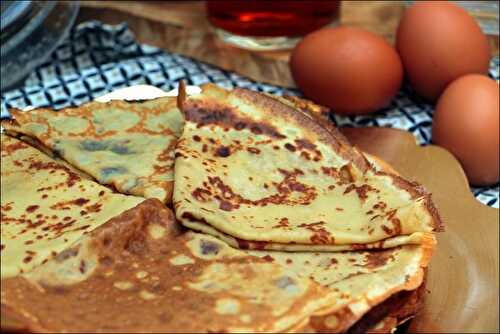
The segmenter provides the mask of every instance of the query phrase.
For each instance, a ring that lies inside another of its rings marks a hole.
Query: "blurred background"
[[[295,87],[288,65],[290,50],[262,51],[277,46],[292,48],[302,35],[325,25],[348,25],[362,28],[380,35],[393,44],[398,23],[406,6],[410,5],[415,1],[274,1],[275,10],[284,7],[293,12],[293,6],[297,7],[296,12],[303,20],[289,20],[274,16],[272,19],[294,36],[286,41],[273,41],[258,52],[235,48],[234,35],[228,36],[227,32],[252,34],[252,30],[245,31],[245,18],[248,26],[256,22],[246,17],[236,19],[227,15],[245,3],[250,4],[250,11],[270,4],[258,5],[258,1],[81,1],[78,13],[78,1],[2,1],[1,39],[2,43],[2,90],[15,84],[46,59],[74,23],[95,20],[111,24],[127,23],[138,42],[149,44],[236,72],[258,81],[289,87]],[[493,55],[498,55],[498,1],[455,1],[466,8],[477,20],[488,35]],[[265,25],[264,33],[279,34],[284,32]],[[256,49],[255,45],[240,43],[240,46]]]
[[[115,24],[126,21],[138,40],[150,44],[231,70],[256,80],[288,87],[295,87],[288,65],[290,50],[280,51],[259,52],[236,49],[219,39],[207,16],[206,5],[204,1],[98,1],[83,1],[77,21],[97,19],[107,23]],[[380,35],[393,44],[398,23],[406,7],[411,1],[338,1],[340,4],[336,23],[363,28]],[[492,54],[498,56],[498,1],[462,1],[481,22],[486,22]]]

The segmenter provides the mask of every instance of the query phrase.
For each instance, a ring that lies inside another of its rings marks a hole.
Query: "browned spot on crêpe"
[[[40,207],[37,205],[31,205],[27,207],[26,210],[27,212],[31,213],[37,210]]]
[[[216,255],[220,252],[220,248],[221,246],[219,244],[209,240],[201,240],[200,246],[201,250],[201,253],[204,255]]]
[[[261,258],[265,260],[268,262],[273,262],[274,260],[275,259],[271,256],[269,255],[267,255]]]
[[[56,210],[69,210],[71,205],[82,206],[89,202],[91,200],[83,198],[78,198],[78,199],[67,201],[65,201],[59,202],[51,206],[50,208]]]
[[[322,166],[321,169],[324,175],[329,176],[335,178],[339,178],[339,174],[340,176],[338,169],[334,167],[326,167]]]
[[[314,244],[325,244],[334,243],[334,239],[329,232],[325,229],[324,224],[325,226],[325,222],[321,221],[320,222],[310,223],[304,223],[297,226],[300,227],[305,228],[313,232],[313,234],[310,238],[311,242]]]
[[[296,139],[295,142],[296,144],[298,149],[316,150],[314,149],[316,149],[316,145],[315,145],[308,140],[306,139]]]
[[[394,234],[396,235],[400,235],[402,233],[402,229],[401,222],[398,218],[392,218],[391,221],[394,227]]]
[[[96,204],[89,205],[85,207],[86,211],[90,213],[93,212],[100,212],[102,207],[102,204],[100,203],[94,203]]]
[[[349,183],[354,182],[354,177],[352,172],[353,166],[352,168],[351,164],[349,164],[342,166],[340,169],[340,178],[341,182],[345,183]]]
[[[266,249],[268,242],[264,241],[253,241],[249,242],[249,241],[238,238],[235,238],[236,242],[237,240],[238,248],[246,250],[249,249],[262,250]]]
[[[253,147],[249,147],[248,146],[247,151],[254,154],[259,154],[261,151],[257,148]]]
[[[295,152],[296,150],[295,146],[289,143],[286,143],[284,146],[286,149],[292,152]]]
[[[181,158],[179,157],[186,159],[184,158],[188,158],[180,152],[176,151],[174,157],[177,158]]]
[[[205,202],[209,200],[212,194],[209,190],[197,187],[192,193],[192,195],[196,200],[200,201]]]
[[[381,225],[382,230],[389,236],[390,236],[394,235],[394,231],[390,228],[385,225]]]
[[[216,151],[216,156],[221,157],[228,157],[231,153],[231,151],[229,147],[225,146],[220,146]]]
[[[292,171],[288,171],[281,169],[277,169],[284,177],[283,181],[277,183],[273,183],[278,193],[256,200],[251,200],[243,197],[239,194],[235,193],[232,188],[224,183],[220,177],[214,176],[215,177],[208,176],[208,182],[203,182],[203,187],[196,188],[192,195],[197,199],[208,200],[210,195],[215,199],[219,201],[219,208],[226,211],[237,209],[242,205],[266,206],[269,204],[295,205],[293,204],[308,205],[316,196],[316,191],[313,187],[303,184],[297,180],[297,176],[305,174],[301,170],[297,169]],[[293,192],[302,194],[297,198],[290,198]]]
[[[288,218],[284,217],[282,218],[281,218],[277,225],[273,226],[273,228],[283,228],[281,227],[285,228],[289,227],[289,222]]]
[[[78,181],[82,178],[77,174],[73,172],[67,167],[59,164],[55,162],[48,162],[37,161],[30,163],[29,168],[30,170],[34,170],[38,171],[43,170],[48,170],[51,174],[58,170],[62,171],[66,178],[65,184],[69,187],[71,187]]]
[[[357,194],[359,199],[363,202],[364,201],[368,198],[368,192],[372,191],[375,192],[379,192],[378,190],[374,188],[367,184],[362,184],[361,186],[357,186],[353,184],[351,184],[345,189],[344,194],[348,194],[349,193],[353,190],[355,190]]]
[[[389,260],[393,260],[394,258],[394,249],[389,249],[385,250],[372,250],[365,255],[365,267],[368,269],[374,269],[381,266],[385,265]]]
[[[373,209],[381,209],[379,210],[384,211],[387,206],[387,204],[381,201],[382,202],[379,202],[373,205]]]
[[[388,211],[386,214],[386,216],[388,220],[392,220],[394,217],[397,211],[397,209],[395,209]]]
[[[11,144],[2,145],[2,156],[6,156],[11,155],[16,151],[21,149],[25,149],[29,147],[28,145],[23,142],[19,141],[18,142]]]
[[[233,109],[221,104],[212,101],[210,102],[187,102],[183,107],[183,110],[186,120],[197,124],[198,127],[202,127],[208,125],[216,125],[225,128],[233,128],[239,131],[246,129],[257,135],[264,135],[275,138],[281,139],[286,138],[275,127],[263,121],[261,122],[257,122],[249,118],[237,115]]]

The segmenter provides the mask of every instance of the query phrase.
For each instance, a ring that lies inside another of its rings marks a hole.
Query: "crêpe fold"
[[[300,253],[243,251],[231,247],[215,237],[185,230],[175,222],[172,212],[155,199],[149,199],[119,215],[80,238],[57,256],[26,274],[2,280],[2,308],[26,330],[37,332],[275,332],[298,330],[308,324],[317,331],[344,331],[350,327],[373,307],[399,291],[416,289],[421,283],[432,249],[416,245],[409,245],[376,252]]]
[[[29,136],[54,154],[60,157],[78,169],[86,173],[102,184],[108,185],[125,194],[130,194],[147,198],[157,198],[166,204],[171,201],[173,185],[173,157],[176,140],[182,129],[183,119],[176,105],[176,99],[172,97],[164,97],[146,101],[113,101],[105,103],[95,102],[88,103],[79,107],[62,109],[58,111],[41,108],[24,112],[14,109],[10,111],[14,119],[2,124],[9,133]]]
[[[2,134],[1,141],[1,278],[10,277],[29,270],[43,263],[65,249],[83,234],[92,230],[105,223],[111,218],[143,201],[143,198],[116,194],[109,189],[81,176],[69,167],[56,161],[22,141]]]
[[[385,248],[405,244],[421,244],[432,238],[432,233],[441,229],[441,222],[429,194],[422,187],[399,176],[377,170],[332,127],[323,126],[320,119],[292,100],[283,100],[243,89],[226,90],[209,84],[202,87],[202,94],[190,96],[179,102],[185,118],[184,129],[176,147],[174,205],[177,217],[185,226],[220,237],[236,247],[253,249],[312,250],[333,251],[354,249]]]

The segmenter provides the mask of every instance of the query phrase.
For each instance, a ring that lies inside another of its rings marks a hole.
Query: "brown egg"
[[[451,151],[461,163],[471,184],[476,185],[490,185],[499,181],[499,135],[499,107],[499,85],[493,80],[483,75],[466,75],[452,82],[444,91],[437,104],[433,120],[432,137],[435,143]]]
[[[443,1],[420,1],[407,9],[402,17],[397,30],[396,47],[399,53],[409,80],[418,94],[431,101],[436,100],[448,84],[455,79],[463,75],[473,73],[486,74],[489,68],[490,52],[488,41],[478,24],[474,20],[465,10],[452,3]]]
[[[293,51],[290,62],[293,77],[297,85],[307,97],[320,104],[330,107],[334,112],[344,114],[357,114],[373,112],[387,105],[398,91],[401,85],[403,75],[402,64],[396,51],[382,38],[372,33],[358,28],[341,27],[321,29],[306,36],[296,47]]]

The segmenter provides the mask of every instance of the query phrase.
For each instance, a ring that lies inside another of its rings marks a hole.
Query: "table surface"
[[[288,64],[290,51],[260,52],[243,50],[225,44],[216,38],[205,14],[205,5],[203,1],[170,1],[166,2],[148,1],[82,1],[78,20],[83,21],[93,19],[97,19],[106,23],[115,24],[126,21],[131,29],[135,34],[138,41],[156,46],[200,60],[243,75],[255,80],[285,87],[294,87]],[[394,42],[395,33],[399,19],[404,10],[404,4],[400,1],[343,1],[341,6],[340,23],[344,25],[357,26],[374,32],[386,38],[390,43]],[[492,54],[498,56],[499,52],[499,36],[489,36]]]

